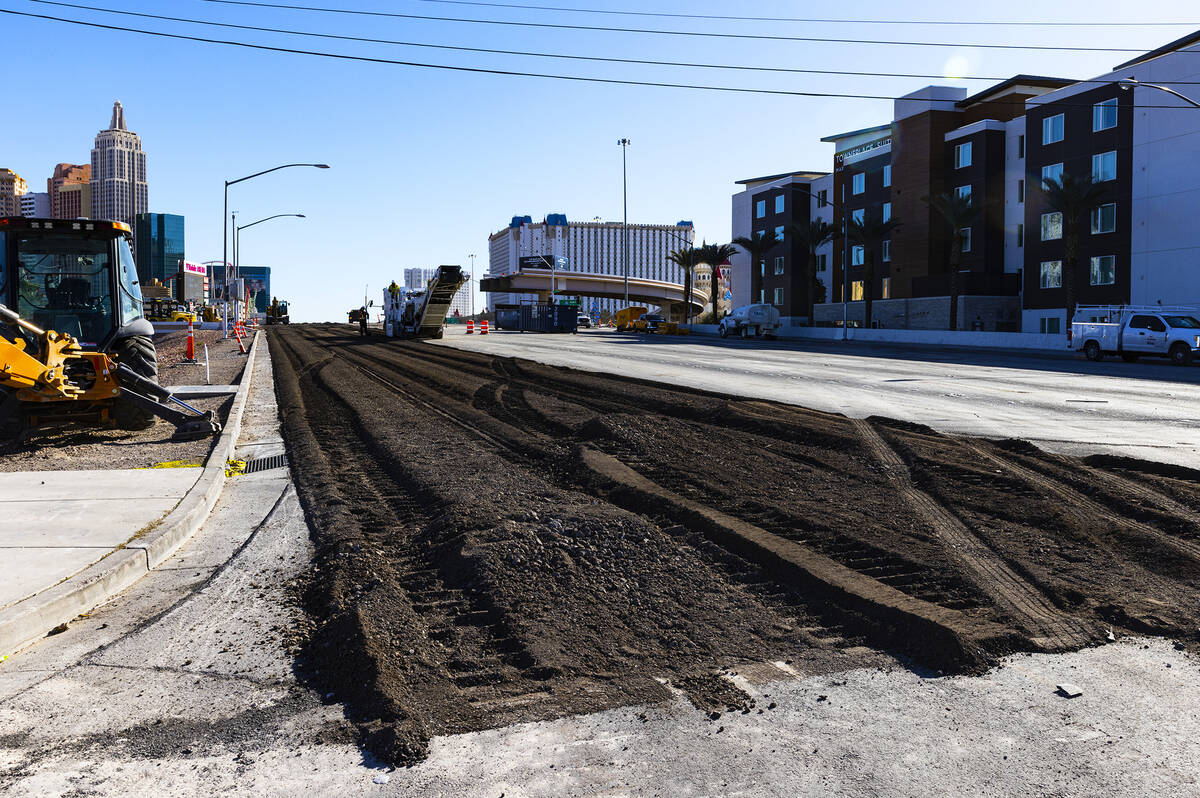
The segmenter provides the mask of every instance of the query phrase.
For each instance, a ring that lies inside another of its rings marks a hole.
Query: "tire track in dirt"
[[[1090,513],[1143,536],[1200,564],[1200,543],[1164,533],[1150,525],[1123,516],[1080,491],[1013,460],[993,453],[977,443],[964,439],[964,445],[987,461],[1010,471],[1033,487],[1040,488],[1065,501]],[[1200,526],[1200,515],[1149,488],[1145,488],[1115,475],[1104,474],[1094,469],[1087,469],[1091,478],[1116,490],[1137,495],[1167,512]]]
[[[905,500],[924,517],[946,545],[977,578],[976,582],[1027,627],[1032,634],[1031,641],[1043,649],[1053,651],[1073,649],[1089,645],[1092,637],[1078,620],[1062,613],[1036,588],[1018,574],[949,510],[914,484],[910,470],[898,453],[885,441],[868,421],[856,418],[853,423],[868,450],[882,468],[888,480]]]

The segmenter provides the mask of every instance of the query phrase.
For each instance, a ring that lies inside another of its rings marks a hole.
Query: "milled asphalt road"
[[[845,342],[721,340],[710,336],[651,336],[582,329],[578,335],[544,335],[508,332],[466,336],[461,326],[449,325],[445,339],[434,343],[591,371],[607,372],[736,395],[764,398],[855,417],[885,416],[928,425],[942,432],[996,438],[1020,437],[1059,453],[1081,455],[1104,452],[1200,468],[1200,366],[1178,367],[1149,359],[1131,364],[1111,359],[1094,364],[1072,354],[1002,351],[982,351]]]
[[[683,699],[433,740],[429,759],[411,770],[387,771],[347,740],[340,710],[296,683],[282,633],[298,618],[285,586],[310,559],[307,526],[285,469],[236,477],[228,485],[210,521],[176,556],[122,595],[0,665],[0,793],[7,795],[235,795],[570,796],[1041,795],[1080,796],[1200,795],[1200,662],[1163,640],[1128,639],[1070,655],[1015,656],[984,676],[939,678],[903,669],[805,673],[802,663],[749,663],[728,678],[755,697],[764,714],[727,714],[713,721]],[[260,357],[239,453],[279,451],[269,360]],[[1083,696],[1067,699],[1054,690],[1063,681],[1080,686]]]

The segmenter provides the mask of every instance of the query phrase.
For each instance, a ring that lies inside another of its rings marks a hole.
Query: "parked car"
[[[1200,309],[1183,307],[1154,306],[1078,306],[1075,317],[1091,316],[1101,321],[1073,321],[1071,339],[1074,349],[1082,351],[1089,360],[1098,361],[1108,354],[1120,355],[1125,361],[1133,361],[1144,355],[1166,357],[1175,365],[1188,365],[1200,351]]]
[[[653,313],[643,313],[635,323],[634,327],[637,332],[655,333],[666,320],[662,315]]]
[[[577,320],[577,327],[582,328],[592,328],[593,325],[591,317],[585,314],[579,314]]]
[[[777,308],[769,304],[753,304],[735,308],[721,320],[718,326],[718,333],[722,339],[732,334],[744,337],[761,337],[774,340],[780,321],[780,315]]]

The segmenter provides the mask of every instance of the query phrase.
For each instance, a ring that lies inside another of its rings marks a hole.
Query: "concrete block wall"
[[[923,330],[947,330],[949,325],[950,298],[946,296],[877,300],[873,302],[873,321],[880,327],[888,329]],[[959,298],[958,323],[959,330],[971,330],[973,323],[981,323],[984,331],[994,331],[1020,329],[1021,313],[1019,297],[1001,296],[963,296]],[[814,307],[814,315],[818,324],[840,324],[845,313],[850,322],[863,323],[865,316],[865,302],[850,302],[844,312],[842,303],[825,303]]]
[[[955,331],[941,330],[865,329],[852,327],[845,330],[845,339],[855,341],[945,347],[960,347],[974,349],[1008,349],[1063,352],[1069,351],[1066,336],[1031,333]],[[779,330],[778,338],[786,340],[843,341],[843,329],[833,327],[786,327]],[[696,334],[717,335],[717,325],[692,325],[690,329]]]

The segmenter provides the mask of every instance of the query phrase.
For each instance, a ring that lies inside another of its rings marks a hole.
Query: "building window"
[[[757,200],[755,207],[755,218],[761,218],[765,217],[766,213],[766,200]]]
[[[1057,115],[1044,118],[1042,122],[1043,132],[1043,145],[1045,145],[1062,141],[1064,137],[1064,114]]]
[[[765,289],[760,289],[759,293],[758,304],[765,304]]]
[[[1018,135],[1018,153],[1017,155],[1018,159],[1025,159],[1025,134]]]
[[[892,183],[892,166],[889,164],[884,166],[882,171],[883,185],[885,187],[890,187]]]
[[[865,215],[865,209],[857,209],[851,212],[852,221],[860,225],[864,223]]]
[[[882,209],[882,221],[887,222],[891,219],[892,205],[889,201],[883,204]]]
[[[959,232],[962,243],[961,253],[966,253],[970,252],[972,247],[972,228],[969,227],[960,229]]]
[[[821,254],[817,256],[816,263],[816,272],[825,272],[827,269],[827,254]]]
[[[1090,284],[1094,286],[1103,285],[1111,285],[1115,283],[1115,255],[1106,255],[1104,256],[1091,257],[1090,262]]]
[[[1116,151],[1111,151],[1104,153],[1096,154],[1092,156],[1092,177],[1094,182],[1112,181],[1116,179]]]
[[[1113,128],[1117,126],[1117,116],[1118,100],[1114,98],[1093,105],[1093,131],[1100,131]]]
[[[760,277],[765,277],[766,272],[765,267],[766,261],[760,261]]]
[[[954,168],[957,169],[970,166],[972,162],[972,142],[965,142],[954,147]]]
[[[851,265],[855,266],[864,265],[864,247],[860,245],[856,245],[851,248]]]
[[[1061,183],[1063,168],[1063,163],[1047,165],[1042,167],[1041,174],[1043,185],[1050,180],[1056,183]]]
[[[817,208],[823,208],[828,206],[828,191],[825,189],[821,189],[817,195]]]
[[[883,277],[882,280],[882,284],[881,299],[890,299],[890,277]]]
[[[784,289],[780,287],[774,289],[774,304],[778,306],[782,306],[784,302]]]
[[[774,229],[775,237],[777,241],[782,242],[784,239],[784,226],[780,225]]]
[[[1042,317],[1040,320],[1040,332],[1044,334],[1059,334],[1061,330],[1060,324],[1061,320],[1057,317]]]
[[[881,245],[881,258],[883,262],[890,262],[890,240],[884,240]]]
[[[1115,232],[1116,220],[1115,216],[1116,208],[1116,203],[1110,203],[1101,205],[1091,211],[1091,234],[1097,234]]]
[[[783,275],[784,273],[785,256],[777,256],[774,260],[774,275]]]
[[[775,197],[774,206],[774,213],[780,213],[784,212],[785,204],[785,195],[781,194]]]
[[[856,195],[861,194],[865,192],[865,173],[857,173],[852,176],[852,193]]]
[[[864,293],[863,288],[864,284],[862,280],[856,280],[851,282],[851,301],[862,301]]]
[[[1017,201],[1019,205],[1025,202],[1025,182],[1022,178],[1017,181]]]
[[[1044,289],[1062,288],[1062,262],[1059,260],[1041,262],[1040,267],[1040,287]]]
[[[1023,223],[1018,223],[1017,228],[1017,247],[1023,247],[1024,243],[1024,234]]]
[[[966,199],[970,203],[972,195],[972,189],[971,185],[964,185],[956,188],[955,192],[957,197]]]
[[[1041,241],[1058,240],[1062,238],[1062,214],[1059,212],[1046,213],[1041,215]]]

